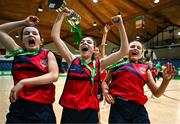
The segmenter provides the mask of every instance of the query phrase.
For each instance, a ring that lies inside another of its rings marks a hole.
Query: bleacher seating
[[[0,75],[11,75],[12,61],[13,60],[0,60]]]
[[[11,70],[12,66],[12,60],[0,60],[0,71],[7,71]]]

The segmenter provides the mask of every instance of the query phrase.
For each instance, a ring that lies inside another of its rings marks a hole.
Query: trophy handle
[[[81,18],[79,14],[78,14],[73,10],[71,10],[71,13],[67,19],[68,23],[72,26],[74,27],[80,23]]]

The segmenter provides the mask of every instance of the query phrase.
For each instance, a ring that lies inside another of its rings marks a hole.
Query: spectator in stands
[[[162,78],[162,68],[159,60],[155,66],[158,72],[158,73],[156,77],[157,81],[161,76]]]

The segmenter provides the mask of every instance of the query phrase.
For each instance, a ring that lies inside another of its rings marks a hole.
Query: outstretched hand
[[[176,76],[176,71],[174,65],[173,67],[172,63],[167,63],[164,68],[163,71],[163,78],[164,80],[169,81],[173,78],[174,78],[175,74]]]
[[[38,24],[39,22],[39,18],[36,16],[28,16],[25,20],[26,24],[29,26],[33,26]]]

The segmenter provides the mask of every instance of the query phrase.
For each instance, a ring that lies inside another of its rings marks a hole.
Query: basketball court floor
[[[147,95],[149,99],[147,103],[145,105],[149,114],[149,117],[152,124],[180,124],[180,80],[172,80],[169,85],[164,94],[164,95],[159,98],[151,98],[151,93],[147,87],[145,85],[145,92]],[[0,124],[4,124],[6,119],[6,115],[8,111],[9,107],[9,95],[10,91],[13,86],[12,76],[0,76]],[[57,123],[59,124],[61,116],[62,107],[58,104],[64,85],[64,84],[66,77],[61,75],[58,80],[59,81],[55,82],[56,88],[56,100],[54,104],[54,109],[57,119]],[[107,124],[108,122],[109,109],[110,105],[103,101],[100,106],[101,112],[100,110],[101,124]],[[156,83],[158,84],[163,80],[161,79]]]

